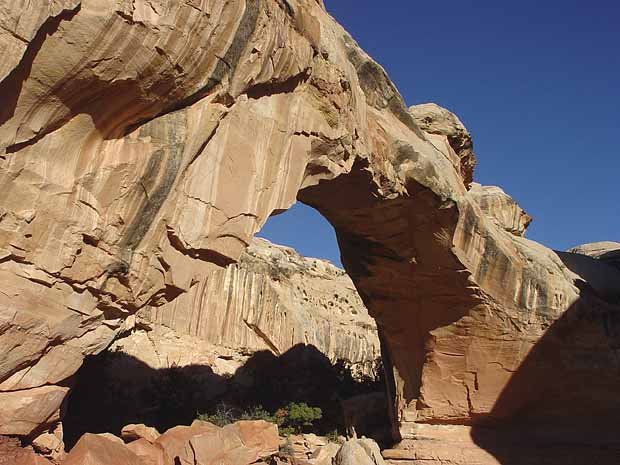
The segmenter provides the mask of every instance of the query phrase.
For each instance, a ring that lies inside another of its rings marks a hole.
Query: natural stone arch
[[[519,209],[506,196],[468,188],[472,169],[471,148],[451,116],[446,127],[410,113],[385,73],[315,1],[238,0],[207,2],[198,9],[184,3],[161,0],[153,10],[143,2],[82,0],[39,10],[44,21],[26,34],[29,46],[12,58],[0,88],[3,101],[9,102],[0,129],[1,184],[0,275],[10,293],[1,294],[0,377],[0,433],[33,437],[58,422],[60,406],[68,391],[67,383],[85,356],[103,350],[128,324],[128,316],[144,306],[168,303],[225,265],[235,261],[252,236],[272,212],[288,208],[297,198],[318,209],[336,228],[345,266],[379,324],[388,361],[392,363],[395,437],[414,438],[425,424],[474,424],[485,419],[509,419],[521,407],[534,405],[536,420],[560,424],[565,418],[538,406],[535,392],[500,413],[494,407],[517,368],[548,327],[575,305],[604,310],[590,312],[588,350],[567,340],[563,348],[579,360],[592,356],[607,375],[599,390],[606,400],[609,425],[620,406],[607,392],[618,384],[618,359],[608,355],[617,348],[617,270],[604,268],[608,281],[599,279],[602,264],[586,257],[568,267],[557,254],[518,235],[524,223]],[[23,13],[17,4],[5,13],[16,18]],[[567,371],[591,373],[578,363]],[[583,280],[592,293],[575,286]],[[2,39],[16,42],[19,34]]]

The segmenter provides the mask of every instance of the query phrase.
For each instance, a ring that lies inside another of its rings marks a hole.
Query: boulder
[[[144,463],[144,465],[169,465],[174,463],[172,459],[168,455],[161,444],[149,442],[146,438],[140,438],[129,443],[126,447],[140,458]]]
[[[268,457],[278,452],[280,442],[277,425],[273,423],[261,420],[256,421],[239,421],[231,425],[227,425],[222,429],[228,434],[232,434],[238,436],[245,447],[253,450],[259,458]]]
[[[121,440],[110,435],[92,434],[88,433],[83,435],[69,453],[61,465],[145,465],[138,455],[125,446]]]
[[[130,424],[123,427],[121,431],[121,435],[122,439],[126,442],[134,441],[140,439],[144,439],[151,443],[154,443],[160,435],[156,428],[150,427],[143,424]]]
[[[310,456],[309,460],[312,465],[332,465],[333,461],[342,445],[331,442],[321,446],[314,450],[314,451]]]
[[[385,464],[378,446],[373,440],[364,438],[362,439],[355,439],[345,442],[335,456],[333,464],[337,465],[383,465]]]
[[[210,423],[204,422],[196,422],[190,426],[178,426],[171,428],[158,437],[154,444],[160,445],[168,456],[173,460],[177,457],[183,457],[189,447],[189,442],[194,436],[219,431],[220,428]]]

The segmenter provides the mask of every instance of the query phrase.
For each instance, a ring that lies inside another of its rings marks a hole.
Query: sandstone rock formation
[[[298,344],[308,344],[315,347],[333,362],[343,360],[356,371],[366,373],[374,369],[374,363],[380,356],[379,342],[375,324],[345,272],[327,261],[303,257],[290,248],[274,245],[263,239],[254,239],[247,250],[241,255],[239,264],[230,265],[223,270],[207,275],[189,291],[168,304],[158,307],[148,307],[137,314],[136,328],[131,335],[118,340],[112,345],[111,350],[125,353],[146,363],[156,369],[200,363],[209,365],[219,374],[233,374],[251,354],[265,349],[279,356]]]
[[[600,260],[615,267],[620,268],[620,242],[605,241],[603,242],[598,242],[580,245],[569,250],[572,253],[586,255]]]
[[[394,435],[406,452],[425,426],[463,425],[476,445],[502,464],[515,454],[545,455],[545,448],[504,447],[519,434],[507,429],[500,440],[486,441],[484,425],[523,425],[540,432],[539,443],[561,437],[566,449],[582,447],[604,451],[597,463],[616,463],[619,441],[605,432],[614,431],[620,409],[620,317],[617,291],[620,272],[593,258],[557,253],[506,230],[492,209],[487,213],[469,187],[474,158],[462,129],[455,137],[434,122],[446,116],[411,114],[385,73],[314,0],[143,1],[89,0],[29,4],[26,21],[21,7],[4,0],[0,9],[1,41],[9,47],[0,80],[0,276],[0,433],[34,437],[54,427],[71,378],[85,356],[101,351],[125,328],[127,317],[144,308],[164,306],[193,293],[237,259],[269,215],[289,207],[296,198],[318,209],[336,229],[344,265],[372,316],[376,318],[389,379]]]

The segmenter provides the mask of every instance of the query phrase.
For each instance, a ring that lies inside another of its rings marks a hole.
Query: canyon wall
[[[233,375],[255,352],[268,351],[279,357],[299,344],[313,346],[332,363],[342,362],[356,374],[372,376],[381,355],[375,322],[368,314],[351,281],[343,270],[324,260],[302,257],[291,248],[275,245],[263,239],[253,239],[249,247],[241,256],[239,262],[209,275],[171,303],[158,307],[148,307],[137,313],[133,329],[111,344],[110,351],[121,352],[144,362],[153,369],[161,369],[199,364],[209,366],[219,375]]]
[[[184,298],[198,310],[197,291],[237,260],[268,217],[289,207],[297,198],[320,211],[336,229],[343,262],[370,314],[376,319],[389,381],[394,440],[401,442],[390,457],[397,462],[482,463],[539,463],[553,463],[554,449],[524,447],[518,425],[526,425],[540,445],[562,441],[564,451],[598,451],[597,463],[615,463],[619,445],[612,435],[620,409],[620,304],[620,271],[602,260],[575,253],[554,252],[521,236],[530,219],[502,192],[470,188],[475,161],[470,137],[456,116],[434,106],[409,110],[382,68],[328,15],[319,0],[77,0],[34,5],[1,0],[0,16],[4,60],[0,77],[0,271],[0,433],[32,438],[55,429],[73,377],[84,357],[104,350],[129,324],[128,317],[147,308],[163,319]],[[500,434],[499,439],[487,440],[488,425]]]

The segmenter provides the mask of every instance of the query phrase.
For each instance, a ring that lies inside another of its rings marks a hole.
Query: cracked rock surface
[[[566,445],[605,442],[604,450],[617,453],[617,440],[603,434],[614,429],[620,409],[619,270],[605,261],[575,253],[556,252],[524,238],[524,213],[499,193],[469,189],[475,162],[469,137],[457,118],[437,106],[409,110],[386,74],[325,11],[322,2],[313,0],[80,0],[24,3],[0,0],[0,38],[4,58],[0,72],[0,433],[31,438],[57,429],[59,409],[83,357],[103,351],[126,326],[127,317],[145,308],[166,308],[237,261],[270,214],[287,209],[297,198],[319,210],[336,229],[344,265],[371,315],[376,319],[389,381],[394,438],[402,441],[398,460],[407,460],[408,443],[445,424],[472,429],[467,435],[489,463],[505,462],[514,435],[506,431],[508,446],[481,433],[486,425],[523,425],[546,432],[540,441],[562,439]],[[596,463],[617,463],[601,456]]]

